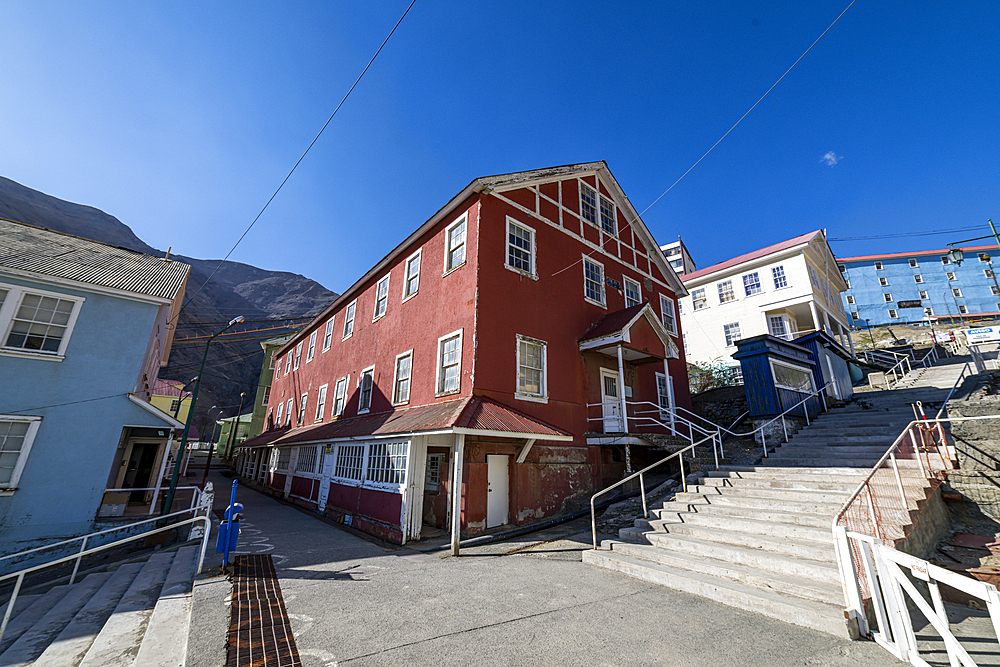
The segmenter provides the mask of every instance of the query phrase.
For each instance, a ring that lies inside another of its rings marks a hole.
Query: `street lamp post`
[[[872,344],[872,349],[874,353],[876,346],[875,341],[873,336],[872,329],[870,323],[870,319],[866,318],[865,320],[868,330]]]
[[[179,393],[179,398],[177,407],[174,411],[173,417],[176,419],[182,406],[183,400],[183,395],[187,389],[192,383],[196,382],[200,377],[196,376],[183,386]]]
[[[236,415],[234,424],[232,425],[226,449],[226,454],[227,458],[231,457],[232,450],[236,431],[238,430],[239,422],[246,393],[241,393],[241,398],[238,410]]]
[[[229,322],[225,327],[214,334],[207,341],[194,391],[177,456],[175,460],[173,473],[169,490],[164,503],[163,515],[169,514],[179,478],[180,468],[185,454],[190,428],[192,422],[200,387],[209,348],[211,343],[214,339],[233,326],[244,321],[244,316],[238,316]]]

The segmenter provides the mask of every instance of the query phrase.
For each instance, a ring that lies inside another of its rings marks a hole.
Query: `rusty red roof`
[[[618,332],[625,328],[639,312],[643,309],[646,304],[642,303],[608,314],[593,324],[587,331],[577,342],[582,342],[607,336]]]
[[[177,381],[165,380],[157,378],[154,383],[151,394],[155,396],[175,397],[179,397],[184,386],[182,382]]]
[[[704,268],[691,273],[679,276],[684,284],[713,273],[734,267],[741,264],[765,257],[812,241],[816,235],[820,234],[822,230],[816,230],[787,240]]]
[[[562,440],[572,437],[566,433],[486,397],[472,397],[387,412],[337,419],[331,422],[291,429],[272,430],[242,443],[236,447],[282,446],[357,437],[418,433],[456,428],[472,431],[491,431],[525,435],[543,438],[548,437]]]

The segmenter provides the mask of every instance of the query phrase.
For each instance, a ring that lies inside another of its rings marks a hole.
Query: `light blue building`
[[[111,519],[98,519],[109,488],[158,486],[174,435],[184,425],[150,404],[151,388],[172,344],[174,325],[190,269],[188,265],[7,220],[0,220],[0,554],[16,552],[40,543],[85,534]],[[110,494],[123,500],[120,510],[103,514],[124,514],[129,501],[146,501],[149,494]]]
[[[1000,287],[993,272],[993,263],[1000,260],[997,245],[963,248],[964,258],[960,265],[950,261],[947,250],[933,250],[842,258],[837,259],[849,289],[841,294],[845,310],[852,319],[852,326],[864,328],[868,322],[871,326],[970,318],[995,318],[1000,316]]]

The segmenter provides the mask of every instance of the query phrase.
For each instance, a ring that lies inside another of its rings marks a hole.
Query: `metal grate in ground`
[[[302,667],[282,596],[271,556],[253,554],[234,556],[233,592],[227,654],[227,667]]]

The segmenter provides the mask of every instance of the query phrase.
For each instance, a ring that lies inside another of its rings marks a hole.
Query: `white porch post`
[[[451,538],[451,549],[453,557],[459,555],[461,515],[462,483],[465,434],[456,434],[455,439],[452,490],[452,515]]]
[[[852,358],[857,356],[854,348],[850,330],[845,331]]]
[[[619,343],[617,347],[618,370],[619,386],[619,395],[622,423],[622,430],[625,434],[629,432],[627,415],[624,376],[624,368],[622,347]]]
[[[154,510],[164,475],[167,461],[172,447],[174,432],[171,428],[168,438],[165,449],[161,458],[161,462],[159,472],[157,476],[149,511],[149,515],[153,515]]]
[[[813,301],[809,301],[809,306],[811,314],[813,321],[813,330],[817,331],[821,329],[820,321],[817,310]]]

